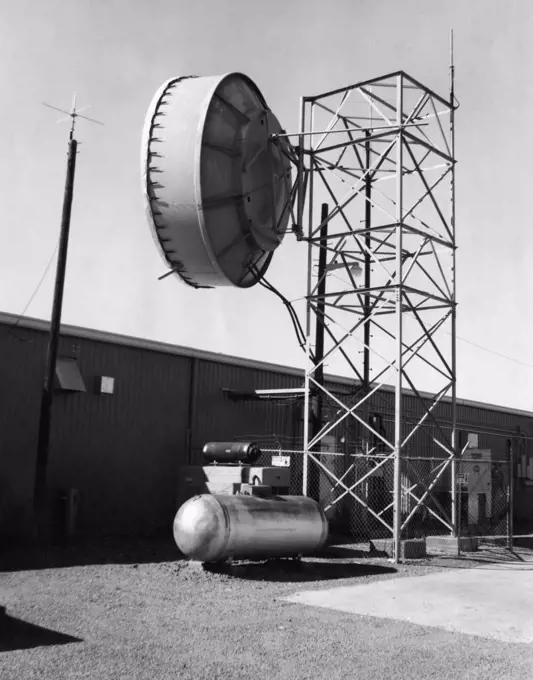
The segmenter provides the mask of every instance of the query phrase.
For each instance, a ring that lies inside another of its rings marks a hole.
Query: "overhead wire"
[[[303,351],[306,351],[306,346],[305,335],[302,326],[293,306],[292,302],[287,299],[279,290],[264,277],[258,281],[263,287],[273,293],[281,299],[290,315],[299,345]],[[481,350],[499,357],[533,369],[533,365],[508,356],[485,347],[460,336],[456,336],[457,339],[473,346]],[[314,360],[312,353],[310,358]]]
[[[14,322],[9,325],[8,332],[18,338],[12,331],[17,327],[25,316],[28,309],[38,293],[41,287],[56,256],[59,246],[59,240],[58,240],[54,249],[36,286],[22,311]]]
[[[471,341],[456,335],[456,338],[461,341],[471,345],[491,354],[495,355],[526,367],[533,368],[533,364],[530,364],[514,358],[508,356],[496,351],[490,349]]]
[[[292,302],[287,299],[279,290],[264,277],[259,279],[260,285],[276,295],[283,303],[289,313],[294,328],[298,343],[302,350],[306,352],[306,341],[305,334]],[[26,304],[14,323],[9,326],[10,332],[17,327],[25,316],[28,309],[38,293],[45,279],[57,253],[59,242],[58,241],[36,286]],[[481,350],[507,360],[529,368],[533,368],[533,364],[530,364],[490,349],[460,336],[456,336],[457,339]]]

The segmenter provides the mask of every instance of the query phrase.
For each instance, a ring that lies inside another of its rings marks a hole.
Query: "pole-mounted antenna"
[[[34,485],[34,523],[38,539],[47,541],[50,535],[50,510],[47,495],[47,469],[49,454],[53,397],[57,360],[68,246],[76,162],[77,148],[78,143],[74,136],[76,119],[81,118],[103,126],[101,122],[80,114],[83,109],[76,109],[76,95],[74,95],[71,112],[67,111],[43,102],[45,106],[65,114],[67,118],[59,119],[58,123],[70,119],[71,123],[68,147],[67,168],[63,204],[54,292],[46,361],[46,368],[41,401]]]
[[[74,92],[73,97],[72,107],[70,111],[65,110],[43,102],[43,105],[47,107],[60,112],[66,115],[66,118],[62,118],[56,121],[56,123],[61,123],[71,119],[71,127],[69,137],[69,139],[73,139],[76,122],[76,118],[81,118],[100,125],[105,125],[102,122],[84,115],[81,115],[81,111],[84,111],[90,108],[90,104],[79,109],[76,108],[76,103],[77,99],[76,94]]]

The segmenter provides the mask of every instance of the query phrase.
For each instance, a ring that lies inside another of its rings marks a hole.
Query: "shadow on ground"
[[[514,538],[513,543],[515,548],[522,548],[533,551],[533,534],[528,536],[519,536]]]
[[[387,552],[375,550],[371,544],[371,548],[366,548],[361,545],[350,547],[344,545],[330,544],[315,552],[313,556],[328,559],[349,559],[388,558]]]
[[[92,541],[80,539],[69,542],[49,544],[2,545],[0,552],[0,572],[106,564],[141,564],[167,562],[172,562],[185,559],[177,547],[170,531],[156,536],[144,537],[112,537],[96,539]],[[387,558],[386,554],[372,549],[372,545],[367,543],[347,544],[333,536],[326,546],[315,553],[313,557],[328,559],[344,559]]]
[[[462,569],[469,569],[473,567],[484,566],[493,569],[505,569],[513,565],[518,565],[522,568],[533,570],[533,540],[529,543],[525,543],[519,546],[516,541],[514,548],[510,549],[505,547],[485,545],[480,547],[476,552],[464,552],[459,555],[452,555],[436,554],[429,557],[437,568]]]
[[[230,565],[225,563],[207,564],[203,566],[205,572],[225,574],[243,580],[282,582],[308,582],[345,579],[396,573],[396,569],[380,565],[342,562],[330,562],[306,559],[301,561],[288,559],[272,559],[259,562],[237,562]]]
[[[33,648],[37,647],[67,644],[77,642],[83,642],[80,638],[75,637],[38,626],[12,617],[7,615],[0,615],[0,652],[6,652]]]
[[[60,545],[31,545],[7,547],[0,552],[0,571],[13,571],[107,564],[134,564],[155,563],[182,560],[183,556],[177,548],[171,536],[164,537],[138,538],[112,538],[95,541],[81,541]]]

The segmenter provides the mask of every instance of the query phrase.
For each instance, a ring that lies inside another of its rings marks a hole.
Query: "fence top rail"
[[[360,452],[356,453],[333,451],[328,451],[312,450],[307,452],[303,449],[271,448],[260,447],[263,454],[271,454],[279,456],[288,455],[303,455],[307,453],[314,456],[320,455],[323,456],[333,456],[351,458],[361,458],[381,460],[385,460],[392,457],[393,453],[368,453]],[[401,456],[402,460],[411,462],[422,461],[426,461],[438,463],[442,463],[450,460],[449,456],[441,455],[443,456]],[[490,463],[509,463],[508,459],[501,461],[486,461],[482,459],[477,459],[467,460],[463,458],[457,460],[461,462]]]

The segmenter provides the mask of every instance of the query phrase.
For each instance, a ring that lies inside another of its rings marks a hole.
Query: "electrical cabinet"
[[[460,464],[460,479],[462,486],[462,498],[466,497],[468,520],[468,524],[484,524],[486,520],[491,518],[493,513],[493,480],[495,463],[494,462],[495,456],[491,450],[483,449],[466,449]]]

